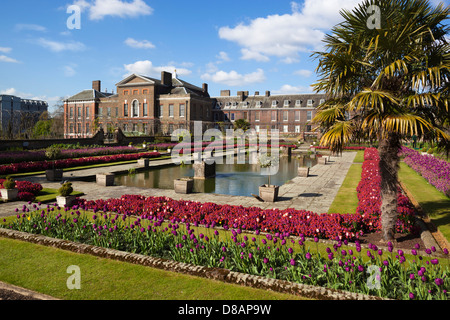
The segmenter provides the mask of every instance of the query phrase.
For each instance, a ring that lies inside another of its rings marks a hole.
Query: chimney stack
[[[259,96],[260,92],[259,94],[259,91],[256,91],[255,94],[255,96]]]
[[[270,97],[271,93],[270,95],[270,91],[266,91],[266,97]]]
[[[97,80],[95,81],[93,81],[92,84],[92,89],[97,90],[95,91],[101,92],[101,81]]]
[[[172,74],[168,72],[162,71],[161,74],[161,81],[163,85],[172,86]]]
[[[203,87],[203,92],[206,93],[208,93],[208,84],[204,83],[203,82],[202,89]]]
[[[220,96],[223,97],[229,97],[231,93],[230,90],[221,90],[221,92]]]

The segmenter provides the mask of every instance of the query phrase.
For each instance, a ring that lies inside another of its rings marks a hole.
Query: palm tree
[[[333,152],[341,153],[344,145],[353,139],[357,133],[364,132],[367,138],[378,140],[379,144],[382,206],[381,211],[382,234],[384,242],[394,240],[395,228],[397,217],[397,205],[399,154],[402,138],[415,134],[420,137],[429,132],[437,139],[443,141],[450,140],[447,121],[447,133],[442,117],[448,118],[449,110],[450,47],[446,36],[450,28],[444,24],[450,10],[450,6],[442,6],[432,7],[427,0],[366,0],[351,11],[340,11],[344,21],[334,27],[324,40],[325,52],[315,52],[312,56],[319,60],[317,71],[319,78],[314,85],[314,91],[326,93],[330,99],[320,107],[313,121],[319,124],[323,134],[320,143],[330,147]],[[369,22],[375,18],[380,22],[376,29]],[[370,9],[375,7],[379,9],[377,17]]]

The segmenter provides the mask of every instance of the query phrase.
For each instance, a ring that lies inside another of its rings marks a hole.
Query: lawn
[[[29,289],[65,300],[285,300],[300,299],[300,297],[225,283],[156,269],[148,267],[104,259],[88,255],[77,254],[53,248],[8,239],[0,238],[0,281]],[[73,265],[79,266],[81,274],[81,290],[69,290],[66,283],[70,276],[67,272],[67,268]]]
[[[52,202],[56,201],[56,197],[60,194],[59,193],[58,189],[44,188],[43,188],[36,197],[35,202],[39,202],[43,203]],[[74,191],[71,195],[79,197],[85,195],[83,194],[85,193],[81,192]]]
[[[361,179],[362,168],[362,164],[354,163],[350,168],[345,179],[334,200],[327,213],[350,213],[354,214],[358,206],[358,199],[356,189]]]
[[[450,199],[441,192],[431,185],[419,174],[404,163],[400,164],[399,178],[404,184],[418,202],[424,211],[430,218],[434,225],[438,228],[448,241],[450,240]]]

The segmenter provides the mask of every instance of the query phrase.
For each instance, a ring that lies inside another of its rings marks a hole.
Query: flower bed
[[[18,173],[35,172],[42,171],[53,168],[53,167],[61,169],[74,167],[116,162],[137,160],[141,158],[155,158],[160,156],[160,153],[156,152],[149,152],[145,153],[122,154],[108,156],[90,157],[73,159],[69,159],[50,161],[24,162],[0,166],[0,175],[6,175]]]
[[[367,224],[368,229],[373,232],[381,230],[381,223],[380,219],[381,213],[381,178],[379,168],[379,163],[380,159],[377,149],[373,148],[367,148],[364,154],[364,162],[362,166],[362,171],[361,180],[357,188],[358,197],[359,203],[356,212],[361,214]],[[398,209],[398,218],[396,226],[396,231],[400,233],[413,233],[419,231],[415,225],[415,211],[414,207],[407,197],[399,189],[398,194],[397,211]]]
[[[96,147],[94,148],[69,149],[61,150],[60,159],[65,159],[85,157],[90,157],[106,155],[126,154],[139,152],[139,149],[135,148],[125,147]],[[40,150],[38,151],[2,152],[0,155],[0,164],[7,164],[23,162],[38,161],[46,161],[45,150]]]
[[[29,209],[25,206],[20,210],[16,209],[17,219],[9,223],[3,222],[0,226],[20,231],[108,248],[213,268],[223,268],[243,273],[365,294],[376,295],[387,298],[408,300],[413,299],[447,300],[450,283],[448,266],[431,256],[417,257],[408,260],[402,250],[395,251],[390,243],[386,252],[371,244],[368,249],[363,249],[357,241],[355,247],[348,247],[346,241],[338,241],[332,246],[327,247],[325,257],[305,243],[305,238],[295,241],[285,233],[281,233],[261,235],[257,232],[253,235],[242,233],[241,229],[233,228],[229,237],[225,237],[218,230],[208,229],[197,231],[184,219],[174,218],[167,222],[161,217],[154,215],[143,215],[137,219],[113,213],[90,217],[86,213],[83,205],[59,211],[54,207]],[[412,249],[411,254],[417,256],[417,251]]]
[[[368,147],[351,146],[348,146],[344,147],[344,150],[353,150],[357,151],[362,150],[366,150],[367,148]],[[330,147],[320,146],[313,146],[313,148],[319,149],[323,149],[328,150],[329,148]]]
[[[15,181],[16,183],[16,187],[18,190],[18,196],[17,200],[22,201],[34,201],[36,197],[43,188],[41,184],[37,183],[33,183],[28,181]],[[3,189],[3,183],[6,179],[0,179],[0,189]]]
[[[417,172],[423,177],[432,185],[437,189],[442,192],[450,198],[450,163],[444,160],[436,158],[430,155],[423,155],[417,151],[414,150],[407,147],[402,147],[400,154],[404,158],[404,162],[410,167]]]

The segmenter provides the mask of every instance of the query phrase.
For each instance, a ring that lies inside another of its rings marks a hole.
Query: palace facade
[[[91,89],[82,91],[64,101],[65,121],[65,138],[79,138],[90,137],[101,128],[106,132],[112,133],[119,127],[125,134],[162,135],[170,135],[175,129],[185,129],[193,131],[194,122],[201,121],[204,129],[213,128],[223,129],[232,128],[235,121],[239,119],[244,119],[250,123],[250,127],[258,131],[265,129],[278,129],[280,133],[291,134],[311,133],[314,128],[311,122],[315,115],[317,106],[325,101],[325,96],[316,94],[302,95],[271,95],[268,90],[263,96],[256,92],[252,96],[246,91],[238,91],[236,96],[232,96],[230,90],[223,90],[219,97],[211,97],[206,82],[199,87],[182,80],[175,75],[162,71],[160,80],[141,75],[133,74],[116,84],[117,92],[113,93],[102,92],[101,81],[93,81]]]

